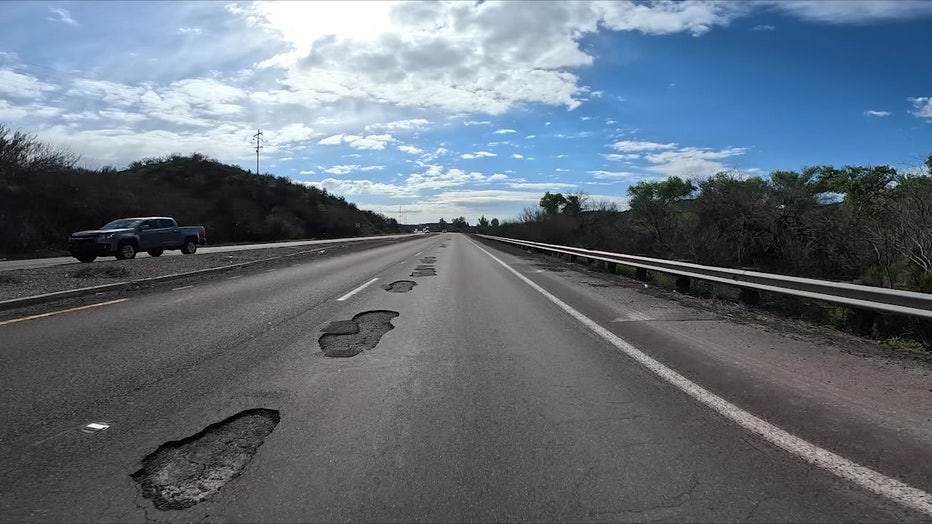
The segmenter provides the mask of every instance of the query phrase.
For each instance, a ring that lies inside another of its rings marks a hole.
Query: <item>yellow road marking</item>
[[[129,300],[125,298],[100,303],[83,306],[57,311],[19,318],[4,321],[0,321],[0,326],[31,320],[42,318],[65,313],[114,304]]]

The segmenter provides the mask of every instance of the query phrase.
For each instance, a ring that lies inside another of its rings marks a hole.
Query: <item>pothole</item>
[[[433,276],[437,276],[436,269],[431,265],[418,265],[410,275],[410,276],[414,277]]]
[[[322,330],[324,334],[319,339],[319,344],[325,355],[329,357],[338,358],[353,357],[364,351],[374,349],[383,335],[395,327],[390,323],[393,318],[398,317],[399,313],[392,311],[378,310],[360,313],[354,316],[352,320],[333,322]]]
[[[243,411],[218,423],[208,426],[200,432],[184,439],[165,443],[142,461],[143,467],[131,476],[141,487],[143,496],[151,500],[158,510],[176,510],[191,507],[207,499],[243,472],[263,443],[280,421],[279,411],[261,408]]]
[[[405,293],[411,291],[413,287],[417,285],[415,281],[402,280],[400,281],[396,281],[389,284],[382,286],[386,291],[396,293]]]

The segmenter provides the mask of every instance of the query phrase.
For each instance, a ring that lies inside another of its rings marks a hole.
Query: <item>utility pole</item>
[[[261,138],[263,134],[261,130],[257,129],[257,133],[253,137],[256,143],[255,147],[256,155],[256,174],[259,175],[259,152],[262,147],[261,142]]]

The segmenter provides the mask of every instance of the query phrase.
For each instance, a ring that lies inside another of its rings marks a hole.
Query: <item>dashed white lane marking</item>
[[[104,306],[123,302],[129,300],[124,298],[115,300],[78,307],[52,312],[35,315],[3,321],[0,321],[0,326],[31,320],[52,316],[60,314],[82,310]]]
[[[744,410],[687,379],[675,371],[654,359],[570,306],[504,262],[470,240],[477,248],[561,309],[618,349],[664,380],[736,424],[809,463],[826,470],[863,488],[932,517],[932,494],[926,492],[852,461],[794,435]]]
[[[422,254],[423,252],[424,251],[420,251],[414,254],[416,255],[413,256],[418,256]]]
[[[195,286],[193,285],[189,285],[185,286],[183,286],[176,288],[171,289],[174,291],[178,291],[192,288]]]
[[[272,272],[277,271],[277,268],[272,268],[274,269],[268,269],[264,271],[266,272]]]
[[[243,276],[241,275],[235,275],[237,276],[232,276],[227,278],[227,280],[231,280],[240,278]]]
[[[376,277],[354,289],[336,300],[339,301],[344,301],[348,299],[354,295],[358,293],[371,284],[380,278]]]

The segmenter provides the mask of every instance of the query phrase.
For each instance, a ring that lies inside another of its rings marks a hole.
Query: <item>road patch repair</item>
[[[144,497],[150,499],[158,510],[176,510],[188,508],[206,500],[243,472],[265,440],[269,436],[280,421],[279,411],[261,408],[243,411],[220,422],[209,426],[200,432],[184,439],[165,443],[142,461],[143,467],[131,476],[140,486]]]
[[[415,269],[410,276],[412,277],[433,276],[437,276],[436,270],[433,265],[423,264],[425,265],[417,265]]]
[[[336,321],[322,329],[323,334],[318,341],[325,356],[333,358],[343,358],[356,356],[364,351],[371,350],[375,348],[383,335],[395,328],[390,321],[400,315],[395,311],[377,310],[360,313],[354,316],[352,320]]]
[[[410,292],[416,284],[416,282],[407,280],[400,280],[382,286],[386,291],[396,293],[403,293]]]

